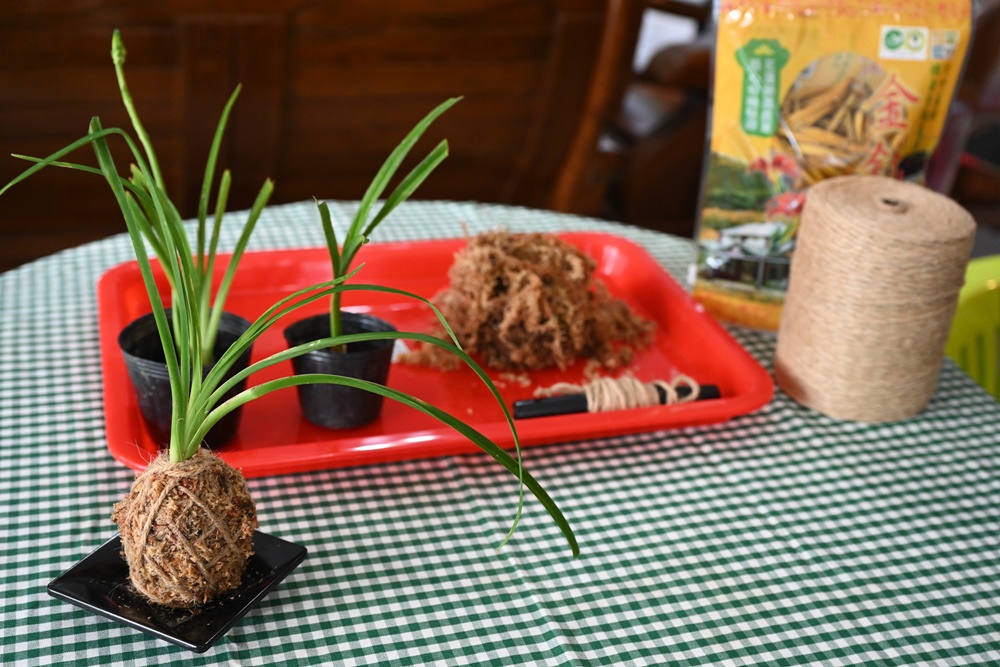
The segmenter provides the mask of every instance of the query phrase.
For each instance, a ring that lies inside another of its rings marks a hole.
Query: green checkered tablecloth
[[[46,584],[114,534],[109,512],[134,475],[111,458],[105,441],[94,282],[106,269],[132,256],[127,239],[119,236],[51,256],[0,276],[0,566],[2,570],[2,660],[4,664],[212,664],[460,665],[871,664],[997,664],[1000,660],[1000,510],[996,461],[1000,453],[1000,407],[948,360],[927,411],[904,422],[872,425],[835,421],[799,406],[780,393],[762,410],[719,425],[530,448],[526,464],[558,501],[577,531],[583,554],[573,561],[562,538],[537,502],[531,502],[514,541],[499,554],[493,553],[513,514],[510,478],[485,456],[460,456],[250,480],[263,531],[307,546],[309,558],[205,655],[192,654],[48,597]],[[690,242],[643,230],[546,212],[477,204],[413,202],[404,206],[379,232],[379,241],[456,236],[496,226],[519,230],[600,230],[618,233],[641,243],[680,280],[692,258]],[[269,208],[251,244],[259,249],[320,246],[321,232],[312,202]],[[733,335],[768,368],[775,344],[771,335],[735,330]],[[343,229],[353,205],[333,204],[334,220]]]

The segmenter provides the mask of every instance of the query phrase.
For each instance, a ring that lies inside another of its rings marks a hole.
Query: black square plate
[[[254,553],[250,558],[240,586],[229,594],[195,610],[176,610],[149,603],[133,589],[128,580],[128,567],[121,554],[121,543],[118,534],[50,583],[47,588],[50,595],[117,622],[198,653],[205,652],[305,558],[307,550],[303,547],[257,531],[253,540]]]

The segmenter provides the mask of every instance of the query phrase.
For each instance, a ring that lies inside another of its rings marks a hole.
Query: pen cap
[[[835,418],[871,422],[903,419],[922,411],[933,393],[974,238],[975,223],[970,214],[952,200],[915,184],[878,176],[846,176],[826,180],[812,187],[803,211],[775,353],[775,376],[780,387],[798,402]]]

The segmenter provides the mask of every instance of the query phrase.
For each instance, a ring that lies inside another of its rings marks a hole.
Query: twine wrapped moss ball
[[[124,557],[128,563],[131,583],[137,591],[152,602],[172,608],[192,608],[203,605],[219,595],[239,586],[248,559],[252,553],[253,533],[257,526],[256,510],[242,475],[209,451],[201,449],[190,460],[172,464],[166,454],[159,456],[134,482],[128,494],[116,504],[111,519],[119,525]]]
[[[844,176],[824,181],[811,187],[802,217],[775,354],[775,376],[782,389],[798,402],[834,418],[870,422],[905,419],[925,409],[933,393],[975,234],[975,223],[970,214],[952,200],[920,186],[880,176]]]

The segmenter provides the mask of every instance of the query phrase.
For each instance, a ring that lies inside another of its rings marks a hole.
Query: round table
[[[947,359],[930,406],[911,420],[873,425],[832,420],[798,405],[779,392],[765,408],[720,424],[534,447],[525,452],[526,464],[558,502],[575,529],[583,554],[573,560],[558,530],[531,497],[513,542],[494,553],[512,518],[515,483],[485,455],[464,455],[251,479],[263,531],[308,547],[309,557],[195,664],[554,665],[997,663],[1000,659],[1000,514],[996,462],[1000,456],[1000,406]],[[112,458],[105,438],[95,282],[108,268],[133,257],[128,239],[122,235],[49,256],[0,276],[0,570],[3,574],[2,653],[5,664],[169,664],[190,653],[46,596],[47,583],[116,533],[108,515],[135,475]],[[474,203],[408,202],[379,229],[375,241],[454,237],[498,226],[517,231],[603,230],[637,241],[682,283],[694,256],[692,241],[641,229],[549,212]],[[312,201],[267,208],[250,248],[294,248],[323,245],[320,224]],[[732,327],[729,332],[770,371],[774,335]],[[343,232],[356,203],[330,202],[336,226]],[[222,245],[233,244],[240,215],[228,216]]]

